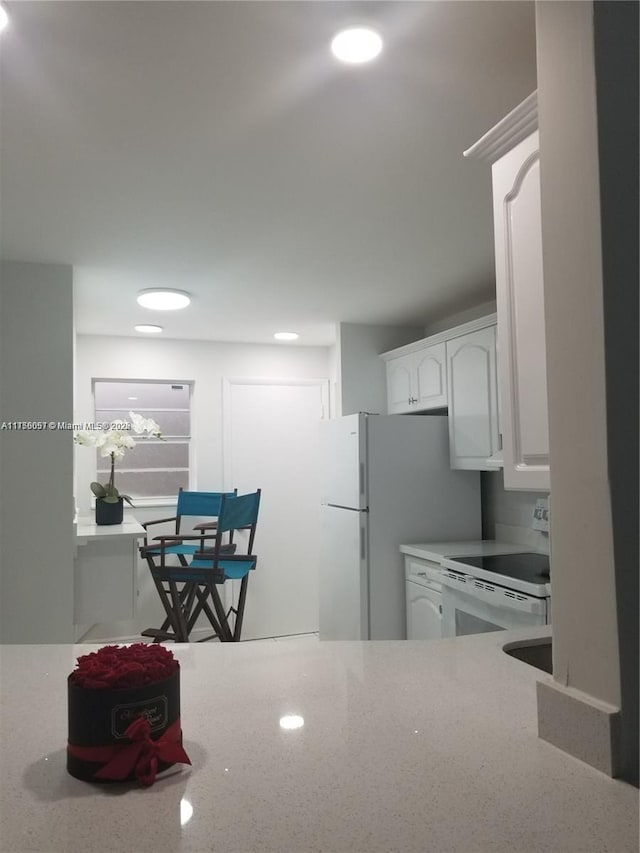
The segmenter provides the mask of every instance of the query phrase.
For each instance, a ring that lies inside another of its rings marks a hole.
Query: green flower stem
[[[111,462],[110,474],[107,491],[109,496],[113,495],[114,491],[114,486],[115,464],[115,455],[113,452],[110,454]]]

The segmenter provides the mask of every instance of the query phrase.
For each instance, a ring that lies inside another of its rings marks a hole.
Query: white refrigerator
[[[362,413],[320,422],[321,533],[319,551],[319,635],[321,640],[405,640],[406,628],[403,556],[398,549],[402,543],[481,538],[480,472],[450,470],[449,463],[448,428],[446,415],[370,415]]]

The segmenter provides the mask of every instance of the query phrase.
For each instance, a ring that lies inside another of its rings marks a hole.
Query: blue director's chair
[[[188,642],[190,634],[200,614],[204,613],[214,630],[213,636],[224,642],[240,641],[249,574],[256,567],[257,557],[253,551],[260,501],[261,489],[253,493],[242,495],[222,494],[214,534],[201,533],[197,536],[174,535],[157,537],[157,544],[143,546],[140,551],[147,561],[167,617],[163,629],[148,629],[142,635],[153,636],[155,641],[172,639],[178,642]],[[240,591],[237,608],[232,606],[226,613],[217,588],[228,580],[241,580]],[[244,553],[237,553],[237,546],[233,540],[236,531],[244,531],[247,537]],[[178,553],[180,565],[168,565],[167,558]],[[184,546],[192,543],[195,550],[186,553]],[[182,549],[179,554],[175,549],[177,545]]]

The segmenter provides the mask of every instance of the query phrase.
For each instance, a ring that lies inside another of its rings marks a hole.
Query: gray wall
[[[483,538],[520,542],[533,550],[548,554],[550,543],[548,534],[533,530],[532,525],[534,508],[538,499],[549,496],[541,492],[528,492],[504,489],[502,471],[481,473],[482,512],[482,524]]]
[[[638,75],[638,4],[634,2],[596,2],[594,9],[594,25],[598,119],[606,369],[608,450],[613,530],[622,703],[622,776],[638,784],[638,561],[638,390],[637,373],[638,357]]]
[[[378,356],[381,353],[425,337],[424,327],[413,328],[345,323],[339,323],[337,347],[338,415],[354,414],[360,411],[383,414],[387,412],[385,362]]]
[[[2,501],[0,507],[0,638],[2,643],[70,642],[73,638],[73,434],[71,430],[22,430],[0,429],[0,476]],[[1,313],[0,318],[0,421],[40,421],[71,422],[73,418],[73,290],[72,267],[46,264],[3,262],[0,268]]]
[[[460,325],[496,312],[496,300],[493,299],[463,311],[458,312],[436,322],[427,324],[425,335],[427,336],[451,329],[458,325]]]

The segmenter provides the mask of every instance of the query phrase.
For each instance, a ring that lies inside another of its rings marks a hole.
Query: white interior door
[[[283,381],[224,379],[223,410],[224,435],[223,440],[225,489],[237,488],[240,494],[262,488],[261,504],[254,551],[258,556],[257,568],[250,575],[241,639],[254,639],[318,631],[318,613],[317,555],[319,540],[318,424],[321,418],[328,415],[328,381],[318,380]],[[237,601],[239,582],[225,584],[226,605]]]

